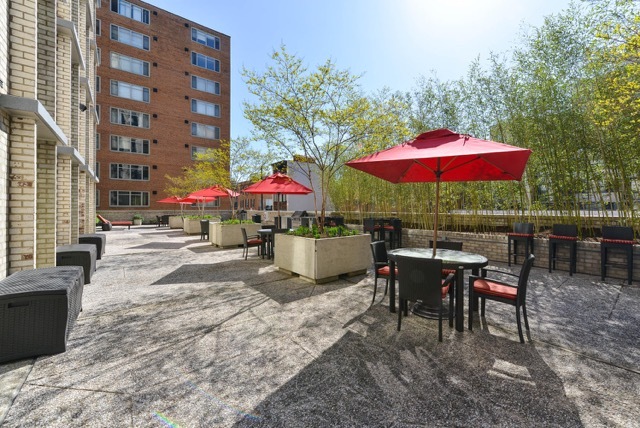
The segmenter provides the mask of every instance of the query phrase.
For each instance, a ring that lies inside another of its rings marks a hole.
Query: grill
[[[291,216],[287,218],[287,228],[290,229],[295,228],[301,225],[302,223],[302,218],[304,217],[308,217],[308,213],[307,212],[303,210],[304,211],[294,211]]]

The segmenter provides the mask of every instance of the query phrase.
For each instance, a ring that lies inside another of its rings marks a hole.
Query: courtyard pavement
[[[384,284],[380,279],[378,301],[370,308],[373,283],[372,273],[317,286],[280,272],[252,248],[247,262],[241,257],[243,249],[218,249],[178,230],[145,226],[128,230],[118,227],[107,233],[106,252],[89,284],[84,287],[83,307],[65,353],[0,364],[0,424],[4,427],[447,427],[541,426],[548,427],[638,427],[640,416],[640,287],[623,285],[621,280],[600,281],[598,277],[534,268],[530,279],[528,310],[531,333],[527,343],[519,344],[513,308],[488,301],[486,319],[475,318],[473,331],[457,332],[444,324],[444,342],[437,341],[437,322],[409,315],[397,332],[397,315],[389,313],[388,298],[382,299]]]

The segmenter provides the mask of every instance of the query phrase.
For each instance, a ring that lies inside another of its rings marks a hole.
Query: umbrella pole
[[[277,193],[276,197],[277,201],[276,201],[278,208],[278,214],[277,219],[278,225],[277,223],[276,228],[280,229],[281,227],[280,207],[280,193]],[[275,221],[274,222],[275,224]]]
[[[435,204],[434,223],[433,246],[432,254],[432,258],[435,258],[436,254],[437,245],[438,225],[439,198],[440,188],[440,177],[437,173],[436,186],[436,200]]]

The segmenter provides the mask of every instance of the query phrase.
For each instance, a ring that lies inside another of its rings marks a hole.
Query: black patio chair
[[[374,267],[374,285],[373,296],[371,306],[374,305],[377,288],[378,279],[383,277],[386,281],[383,299],[387,295],[390,275],[390,270],[385,241],[375,241],[370,244],[372,252]],[[398,270],[396,267],[396,278],[398,275]]]
[[[260,255],[260,248],[262,248],[263,240],[257,235],[252,235],[248,236],[245,227],[241,228],[243,239],[243,257],[247,260],[249,248],[254,247],[258,247],[258,255]]]
[[[469,280],[469,304],[468,329],[472,331],[474,299],[481,298],[481,316],[485,317],[485,307],[486,299],[508,304],[515,306],[516,310],[516,318],[520,342],[524,344],[524,339],[521,324],[520,309],[522,309],[526,331],[529,331],[529,328],[526,309],[526,294],[529,274],[535,259],[534,255],[530,254],[524,262],[519,275],[498,270],[482,268],[481,276],[470,275]],[[518,278],[517,283],[505,282],[507,281],[487,277],[488,271],[503,276]]]
[[[201,231],[200,240],[208,240],[209,238],[209,220],[200,220]]]
[[[621,226],[602,226],[602,238],[600,243],[601,257],[601,278],[604,282],[608,266],[627,267],[627,279],[630,286],[632,284],[633,270],[633,248],[635,244],[634,236],[634,232],[631,227]],[[626,254],[626,263],[615,263],[608,260],[609,250],[615,250]]]
[[[445,280],[441,280],[442,260],[438,259],[428,259],[403,256],[397,256],[396,262],[399,274],[399,285],[398,290],[399,302],[397,331],[401,330],[402,313],[408,316],[408,301],[421,301],[422,306],[436,307],[438,314],[439,333],[438,340],[442,342],[442,325],[443,307],[442,300],[449,296],[449,315],[450,326],[453,322],[453,295],[448,291],[454,278],[453,274],[448,275]]]

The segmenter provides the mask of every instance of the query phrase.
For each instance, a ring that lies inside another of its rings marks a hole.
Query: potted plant
[[[141,214],[137,213],[135,214],[134,214],[132,219],[133,221],[133,225],[142,225],[144,218]]]
[[[201,230],[200,221],[203,220],[212,220],[214,216],[210,215],[206,215],[202,216],[196,215],[191,215],[189,216],[185,216],[184,219],[183,229],[186,234],[191,235],[196,234],[200,234]]]
[[[248,235],[253,235],[257,234],[257,230],[261,228],[260,223],[255,223],[251,220],[232,219],[210,224],[210,240],[212,244],[222,248],[237,247],[243,244],[243,238],[241,228],[245,228]]]
[[[316,283],[322,283],[336,280],[341,275],[353,276],[366,273],[367,268],[371,265],[370,234],[363,234],[357,231],[347,229],[342,226],[325,228],[322,235],[315,226],[311,229],[302,226],[292,232],[275,235],[275,248],[274,265],[281,270],[291,274],[295,274],[306,280]]]

